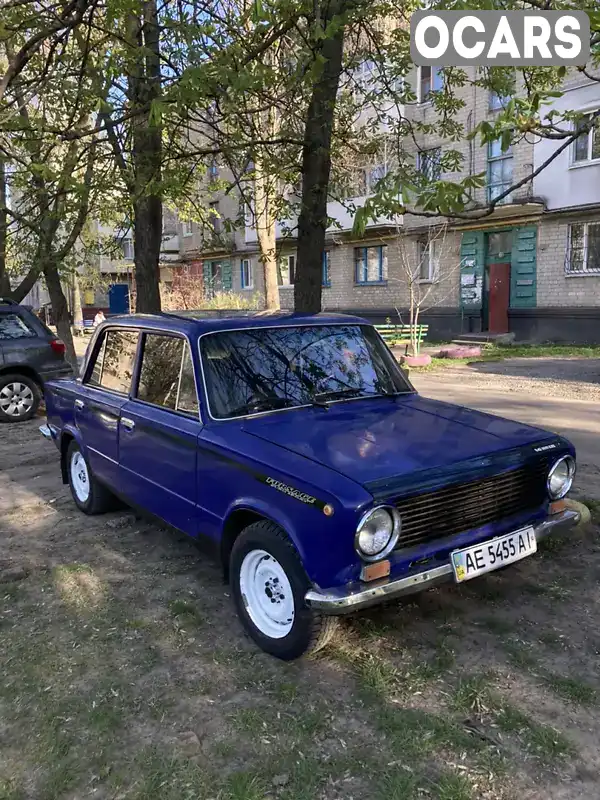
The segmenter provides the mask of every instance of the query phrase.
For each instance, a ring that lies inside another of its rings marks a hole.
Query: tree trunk
[[[268,185],[269,178],[265,175],[263,164],[258,158],[255,162],[255,174],[254,183],[255,195],[254,199],[255,205],[255,223],[260,252],[260,258],[264,272],[265,300],[265,309],[271,311],[279,310],[280,306],[277,271],[276,248],[276,222],[272,212],[273,206]]]
[[[57,267],[53,260],[49,257],[44,263],[43,271],[45,278],[52,308],[52,312],[57,329],[58,335],[66,345],[66,358],[78,374],[79,369],[73,341],[71,324],[68,307],[67,300],[64,294]]]
[[[132,118],[132,159],[135,186],[133,202],[134,264],[136,288],[136,311],[146,313],[159,313],[161,309],[159,285],[160,279],[159,261],[162,238],[162,200],[160,187],[162,150],[161,129],[156,109],[151,108],[152,102],[158,100],[160,93],[160,72],[159,33],[156,0],[147,0],[143,5],[143,18],[131,17],[131,41],[137,51],[133,54],[134,64],[128,78],[128,92],[133,108],[144,108],[141,112]]]
[[[80,284],[78,276],[75,271],[73,274],[73,309],[72,313],[73,319],[73,325],[82,329],[83,327],[83,319]]]
[[[319,39],[315,47],[315,57],[322,60],[322,70],[314,85],[306,119],[302,157],[302,201],[298,224],[297,266],[294,290],[295,311],[303,313],[318,313],[321,309],[322,275],[322,262],[327,222],[327,197],[331,163],[331,143],[335,109],[342,64],[344,27],[340,25],[331,38]],[[338,9],[333,3],[321,17],[324,30],[335,14],[343,10],[343,1]]]
[[[6,297],[10,296],[11,290],[9,277],[7,271],[6,253],[7,245],[7,226],[8,222],[7,205],[6,177],[5,164],[4,160],[0,158],[0,297]]]

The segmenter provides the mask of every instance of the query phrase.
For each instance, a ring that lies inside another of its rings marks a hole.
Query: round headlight
[[[365,514],[358,526],[355,539],[355,548],[364,561],[375,561],[383,558],[389,554],[396,544],[400,531],[400,517],[397,511],[390,507],[378,507]]]
[[[575,460],[570,456],[564,456],[557,460],[550,470],[547,481],[547,485],[548,493],[551,499],[556,500],[563,498],[568,492],[572,485],[575,472]]]

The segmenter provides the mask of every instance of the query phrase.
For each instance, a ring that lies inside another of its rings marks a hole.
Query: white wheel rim
[[[290,582],[282,566],[272,555],[263,550],[253,550],[246,555],[241,565],[239,578],[241,595],[248,615],[260,632],[269,638],[280,639],[289,634],[294,622],[294,598]]]
[[[18,417],[28,413],[31,409],[34,403],[34,396],[32,391],[26,384],[19,382],[12,382],[4,386],[0,391],[0,407],[4,413],[9,416]]]
[[[84,458],[80,451],[73,453],[70,464],[70,469],[71,483],[78,499],[84,504],[88,499],[90,492],[89,476],[87,466]]]

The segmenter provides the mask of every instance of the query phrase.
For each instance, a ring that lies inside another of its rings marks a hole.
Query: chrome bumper
[[[401,596],[423,591],[452,578],[453,573],[452,564],[448,563],[395,580],[378,581],[371,584],[362,582],[326,590],[312,589],[305,594],[305,601],[310,607],[329,615],[341,615],[361,609]],[[580,515],[578,511],[567,509],[550,517],[533,527],[537,542],[556,530],[567,530],[580,522]]]
[[[50,429],[48,425],[43,425],[39,427],[39,429],[40,433],[46,438],[50,440],[52,440],[53,439],[51,430]]]

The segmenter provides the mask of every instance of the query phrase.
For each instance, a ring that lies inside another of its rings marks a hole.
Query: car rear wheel
[[[99,514],[111,510],[114,506],[114,497],[93,475],[88,463],[77,442],[73,440],[68,447],[67,456],[67,471],[69,484],[74,501],[80,510],[89,515]]]
[[[32,378],[19,374],[9,374],[0,377],[0,422],[21,422],[31,419],[36,414],[41,398],[41,392],[39,387]]]
[[[235,541],[230,560],[230,574],[233,596],[239,617],[251,638],[266,652],[283,660],[293,660],[303,655],[316,652],[326,645],[331,638],[337,622],[335,618],[322,615],[307,606],[304,597],[310,585],[296,550],[284,532],[275,524],[266,520],[254,523],[246,528]]]

